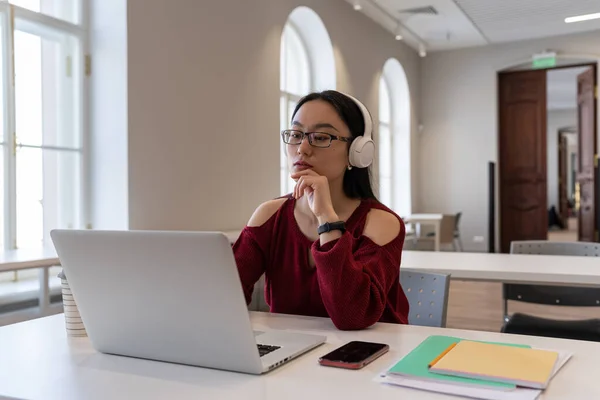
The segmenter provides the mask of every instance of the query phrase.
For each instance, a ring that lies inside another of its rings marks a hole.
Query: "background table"
[[[450,252],[402,251],[401,268],[427,272],[436,272],[451,275],[451,279],[460,280],[483,281],[513,283],[562,285],[577,286],[600,287],[600,259],[594,257],[514,254]]]
[[[434,237],[434,250],[439,253],[440,249],[440,241],[441,223],[443,216],[442,214],[412,214],[404,219],[405,224],[413,224],[418,225],[416,232],[417,237],[419,237],[421,233],[420,225],[430,225],[433,227],[435,236]]]

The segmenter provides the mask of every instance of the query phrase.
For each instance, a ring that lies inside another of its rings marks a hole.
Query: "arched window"
[[[411,154],[410,113],[410,95],[406,75],[400,63],[395,59],[389,59],[384,66],[379,86],[379,196],[381,201],[400,215],[405,216],[410,214],[412,210],[411,191]]]
[[[300,98],[311,90],[311,76],[310,65],[307,51],[304,43],[293,23],[289,22],[285,25],[282,37],[281,44],[281,52],[280,67],[281,71],[280,80],[280,120],[281,130],[288,128],[294,109]],[[285,145],[280,139],[281,145],[280,178],[281,190],[281,194],[286,194],[290,192],[295,182],[289,178]]]
[[[381,76],[379,84],[379,138],[378,142],[379,154],[379,200],[383,203],[392,208],[392,159],[391,155],[392,151],[391,126],[391,102],[389,86],[384,76]]]
[[[312,91],[317,91],[335,88],[335,66],[332,46],[324,24],[315,12],[309,8],[301,6],[295,9],[290,15],[285,25],[282,33],[280,63],[280,126],[282,130],[289,128],[293,111],[300,98]],[[280,170],[280,191],[282,195],[292,192],[295,183],[289,176],[288,163],[285,146],[279,137],[281,145]],[[318,67],[314,64],[314,60],[319,60]]]

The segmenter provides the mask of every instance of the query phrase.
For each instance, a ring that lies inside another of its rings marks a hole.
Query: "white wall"
[[[420,60],[417,54],[362,14],[355,12],[345,0],[230,0],[208,1],[186,0],[129,0],[127,41],[128,61],[128,112],[129,221],[131,229],[163,229],[220,230],[237,229],[244,225],[257,205],[279,195],[279,64],[280,36],[288,15],[296,6],[305,5],[317,12],[328,29],[336,56],[337,88],[363,99],[373,114],[377,116],[378,80],[385,61],[396,56],[406,71],[413,101],[413,135],[415,135],[418,117]],[[418,141],[413,139],[415,155]]]
[[[91,84],[91,150],[91,182],[93,183],[91,195],[92,204],[91,217],[92,224],[95,229],[128,229],[128,209],[127,114],[127,34],[126,17],[127,7],[126,0],[92,1],[90,10],[92,67]]]
[[[569,110],[553,110],[548,112],[547,119],[547,176],[548,198],[548,208],[554,205],[558,211],[559,207],[558,200],[558,130],[561,128],[577,126],[577,109]]]
[[[419,181],[418,211],[453,213],[463,211],[461,226],[465,248],[472,251],[487,251],[488,186],[487,165],[489,161],[497,162],[497,71],[521,62],[544,49],[552,49],[560,53],[586,54],[600,58],[600,48],[599,31],[588,33],[444,52],[431,53],[424,60],[421,72],[421,111],[424,131],[419,137]],[[477,235],[487,237],[483,243],[475,243],[472,238]]]

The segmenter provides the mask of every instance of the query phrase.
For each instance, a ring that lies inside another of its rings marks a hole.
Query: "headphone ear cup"
[[[353,167],[364,168],[370,166],[373,161],[375,152],[375,145],[372,139],[372,131],[373,127],[372,118],[368,110],[364,104],[357,99],[350,95],[344,94],[352,100],[353,100],[360,110],[363,117],[365,127],[363,135],[355,138],[352,142],[349,151],[349,162]]]
[[[371,165],[373,161],[375,149],[374,143],[371,139],[364,136],[360,136],[355,139],[352,143],[350,147],[349,154],[349,161],[352,166],[359,168],[365,168]]]

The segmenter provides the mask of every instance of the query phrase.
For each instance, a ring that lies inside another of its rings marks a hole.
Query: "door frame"
[[[593,222],[592,220],[593,231],[590,236],[592,242],[599,242],[600,238],[598,233],[600,230],[600,226],[598,223],[598,215],[599,211],[598,202],[600,198],[598,195],[598,145],[598,88],[599,83],[598,78],[598,64],[591,66],[594,86],[592,89],[592,100],[596,107],[592,107],[593,113],[593,124],[596,130],[592,129],[592,139],[596,148],[592,155],[592,160],[591,171],[592,177],[591,182],[594,201],[593,206]],[[582,233],[584,230],[581,217],[584,212],[582,203],[578,213],[578,240],[582,240]],[[580,129],[578,132],[578,165],[583,158],[582,144],[583,142],[582,137],[583,133]],[[586,71],[585,73],[578,75],[578,126],[581,121],[579,105],[580,99],[579,77],[590,71]],[[577,181],[579,182],[581,178],[578,174]]]
[[[562,185],[566,193],[567,203],[568,201],[568,180],[568,167],[569,163],[568,156],[568,142],[567,147],[561,154],[561,144],[569,141],[564,134],[568,131],[564,128],[559,128],[557,131],[557,157],[558,169],[557,186],[558,190],[557,201],[557,213],[561,219],[561,223],[568,228],[568,207],[566,211],[562,209],[561,196],[561,191],[560,189]],[[565,165],[565,172],[564,170],[565,178],[561,185],[562,178],[561,173],[561,157],[565,158],[562,160]],[[563,217],[563,211],[566,214]]]
[[[501,219],[500,210],[502,209],[501,194],[501,183],[499,178],[500,166],[500,154],[501,150],[500,145],[500,96],[501,92],[500,83],[500,74],[511,72],[533,70],[547,70],[563,69],[590,66],[596,66],[596,80],[597,86],[600,86],[600,54],[559,54],[556,59],[566,64],[552,67],[537,69],[531,68],[531,58],[518,59],[512,62],[496,68],[496,115],[497,119],[496,124],[496,143],[497,147],[496,156],[496,161],[497,167],[495,171],[495,203],[499,205],[495,209],[495,222],[496,235],[494,252],[497,252],[501,244]],[[596,129],[596,146],[595,153],[598,154],[600,145],[600,122]],[[596,118],[600,121],[600,101],[596,101]],[[600,179],[596,178],[595,193],[600,196]],[[600,231],[600,211],[596,219],[596,229]],[[599,201],[597,197],[597,204]]]
[[[566,135],[577,135],[577,131],[576,127],[562,127],[558,129],[557,133],[557,137],[558,141],[557,145],[560,146],[560,142],[561,136]],[[569,181],[569,171],[567,167],[567,182]],[[567,159],[567,166],[568,166],[571,161]],[[567,186],[567,195],[569,191],[569,189],[568,184]],[[560,202],[560,194],[559,196],[559,204]],[[568,222],[568,217],[567,219],[567,224]],[[573,177],[570,178],[573,179]],[[600,146],[599,149],[600,151]],[[560,147],[559,150],[560,152]]]

